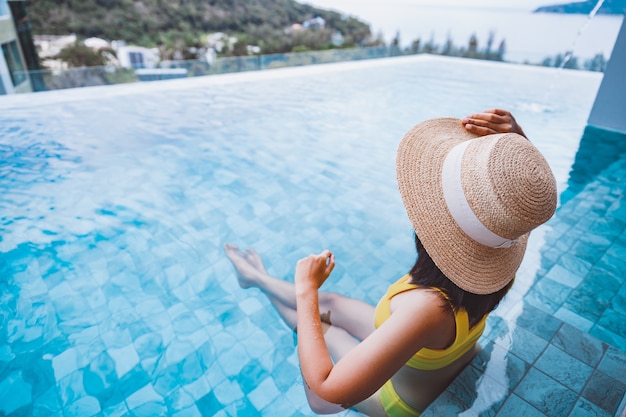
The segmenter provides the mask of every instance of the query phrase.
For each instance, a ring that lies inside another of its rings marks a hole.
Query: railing
[[[371,47],[369,48],[337,49],[322,51],[218,58],[211,63],[205,60],[177,61],[163,61],[154,69],[138,69],[115,67],[111,66],[72,68],[60,70],[49,70],[27,71],[34,91],[42,91],[92,86],[107,85],[177,78],[191,77],[247,71],[256,71],[277,68],[372,59],[407,54],[407,51],[400,51],[396,48],[382,47]]]

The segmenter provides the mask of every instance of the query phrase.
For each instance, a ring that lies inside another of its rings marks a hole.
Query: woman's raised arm
[[[298,338],[298,351],[303,378],[309,389],[323,400],[348,408],[372,395],[388,380],[421,348],[439,343],[442,332],[432,329],[453,328],[452,319],[441,306],[443,302],[438,295],[432,292],[416,290],[411,292],[411,298],[404,298],[401,302],[396,304],[396,311],[380,327],[337,362],[333,364],[324,339],[318,305],[318,289],[328,276],[334,265],[334,259],[328,250],[319,255],[313,255],[298,262],[296,270],[296,283]]]

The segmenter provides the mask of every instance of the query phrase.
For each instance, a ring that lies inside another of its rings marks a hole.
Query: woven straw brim
[[[398,148],[396,169],[399,189],[405,208],[417,235],[438,268],[457,286],[469,292],[477,294],[490,294],[502,289],[512,280],[523,258],[527,243],[528,233],[524,234],[510,248],[493,248],[479,244],[463,232],[453,218],[448,209],[443,195],[442,182],[442,167],[446,156],[455,145],[478,137],[464,129],[459,119],[447,118],[429,120],[416,125],[405,135]]]

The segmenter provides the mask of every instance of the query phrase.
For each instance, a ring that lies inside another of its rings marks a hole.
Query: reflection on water
[[[569,177],[566,190],[562,193],[561,198],[562,204],[568,201],[581,191],[587,184],[606,168],[626,153],[626,134],[617,132],[610,131],[592,126],[587,126],[584,131]]]

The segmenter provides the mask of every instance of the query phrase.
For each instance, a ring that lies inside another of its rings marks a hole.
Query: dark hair
[[[512,281],[503,288],[495,293],[484,295],[474,294],[462,289],[448,279],[436,265],[423,246],[417,235],[415,235],[415,243],[418,255],[416,262],[410,271],[411,279],[412,283],[425,287],[435,287],[444,291],[449,298],[450,303],[446,303],[446,308],[453,314],[451,307],[455,309],[462,308],[467,311],[471,328],[496,307],[511,287]]]

